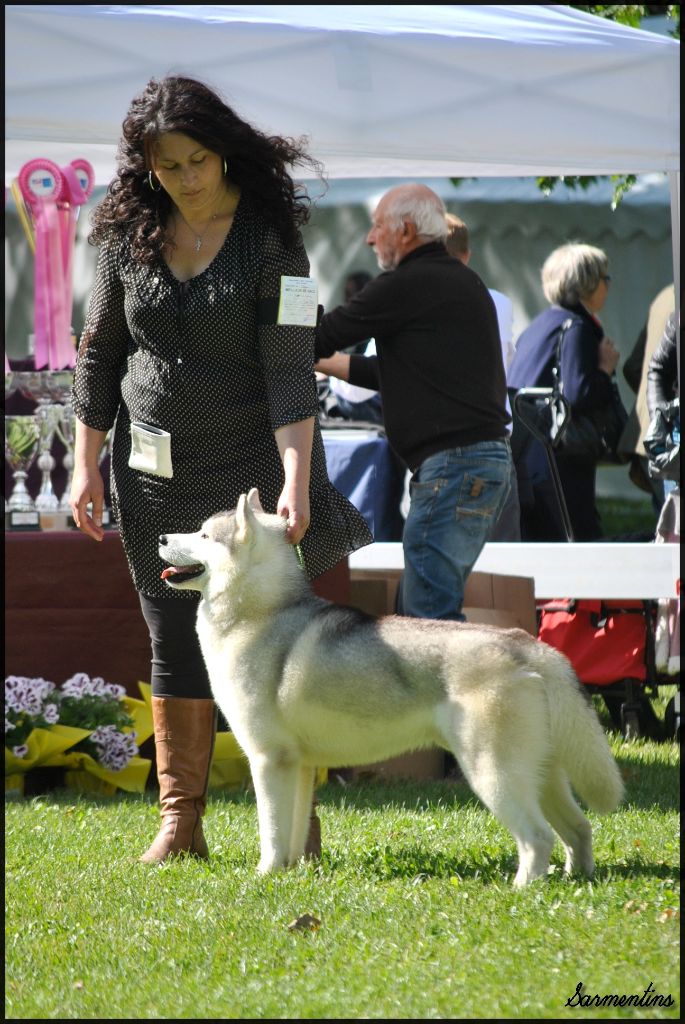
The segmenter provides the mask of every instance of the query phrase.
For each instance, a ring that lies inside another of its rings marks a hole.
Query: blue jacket
[[[602,407],[611,398],[611,377],[598,368],[598,347],[604,332],[597,320],[581,305],[568,309],[554,305],[541,312],[521,334],[516,344],[515,351],[507,376],[509,388],[534,387],[552,387],[552,371],[560,325],[568,318],[574,320],[571,328],[566,332],[562,348],[561,373],[564,394],[572,408],[582,413]]]

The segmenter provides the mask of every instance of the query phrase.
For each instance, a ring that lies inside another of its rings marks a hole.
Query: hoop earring
[[[161,186],[158,181],[156,188],[153,183],[152,170],[150,170],[148,174],[148,180],[149,186],[153,191],[157,192],[161,190]]]
[[[223,170],[224,176],[227,176],[227,169],[228,171],[226,158],[224,156],[223,161]]]

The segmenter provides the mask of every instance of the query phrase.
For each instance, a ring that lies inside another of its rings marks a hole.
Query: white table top
[[[676,544],[638,543],[596,543],[487,543],[474,567],[474,571],[497,574],[530,577],[534,578],[536,598],[616,599],[639,600],[677,597],[680,589],[680,546]],[[349,555],[350,572],[402,570],[404,566],[402,543],[375,543]]]

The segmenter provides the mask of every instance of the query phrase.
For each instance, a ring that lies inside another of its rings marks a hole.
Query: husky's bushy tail
[[[624,786],[618,766],[611,751],[607,737],[595,711],[582,692],[580,683],[568,659],[558,651],[552,649],[554,667],[550,673],[551,659],[546,655],[547,669],[542,673],[548,685],[551,746],[555,760],[561,765],[568,776],[574,789],[588,807],[599,813],[609,813],[618,806],[624,796]],[[556,676],[559,682],[554,686]]]

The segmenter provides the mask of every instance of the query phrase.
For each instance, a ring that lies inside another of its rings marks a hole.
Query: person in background
[[[508,496],[499,516],[490,533],[489,542],[517,542],[521,540],[520,509],[516,469],[512,460]],[[513,356],[513,304],[507,296],[500,292],[490,288],[489,291],[496,307],[505,373]],[[468,228],[462,219],[451,213],[447,213],[448,234],[445,242],[448,253],[468,266],[472,255],[470,245]],[[506,401],[507,414],[512,415],[508,395]],[[510,425],[507,432],[511,433]]]
[[[356,386],[335,377],[331,377],[327,380],[337,408],[343,418],[353,421],[382,426],[383,420],[381,396],[378,391]],[[344,290],[345,302],[348,302],[372,280],[372,275],[365,271],[357,271],[347,276]],[[375,339],[369,338],[344,350],[350,354],[375,355]]]
[[[418,183],[391,188],[379,201],[366,242],[373,247],[383,272],[347,303],[323,316],[316,331],[317,369],[365,387],[381,390],[387,439],[411,471],[410,503],[403,534],[404,572],[399,593],[398,612],[424,618],[463,620],[464,585],[506,500],[511,462],[510,445],[507,437],[506,384],[495,305],[480,277],[445,250],[447,227],[444,204],[432,190]],[[375,337],[377,356],[353,355],[340,351],[370,336]]]
[[[657,407],[667,405],[679,396],[678,367],[676,330],[677,324],[675,310],[668,318],[662,337],[649,362],[647,380],[647,400],[650,417],[654,417]],[[677,478],[663,480],[664,498],[679,486],[679,471]],[[678,417],[676,425],[679,443],[680,422]]]
[[[607,337],[597,316],[606,302],[611,281],[606,254],[600,248],[573,242],[559,247],[548,256],[542,268],[542,289],[550,306],[535,318],[518,339],[508,374],[509,388],[551,387],[559,329],[570,316],[573,324],[564,336],[561,360],[561,377],[572,414],[590,412],[610,401],[613,374],[619,361],[619,353],[611,339]],[[530,485],[524,489],[520,480],[522,540],[527,541],[554,541],[566,539],[544,449],[540,442],[532,438],[525,450],[522,469]],[[556,457],[563,492],[576,541],[593,541],[603,536],[595,495],[596,462],[590,460],[565,458],[560,452]]]
[[[373,279],[373,275],[367,271],[361,270],[351,272],[345,279],[343,292],[344,294],[344,302],[347,303]],[[350,347],[349,352],[356,354],[365,354],[367,345],[373,339],[367,339]]]
[[[94,213],[90,241],[100,246],[96,277],[78,352],[72,399],[77,422],[71,506],[77,526],[94,541],[102,541],[103,482],[97,458],[107,432],[115,423],[111,462],[112,500],[126,556],[151,638],[153,716],[162,823],[158,834],[141,860],[157,864],[178,853],[208,857],[202,826],[217,715],[195,627],[199,594],[189,590],[173,590],[159,577],[166,565],[158,556],[160,534],[195,531],[211,514],[236,507],[240,495],[257,486],[264,509],[288,518],[287,540],[300,547],[306,572],[313,578],[371,539],[363,518],[329,482],[318,423],[313,358],[314,329],[296,322],[278,323],[283,277],[308,278],[310,267],[298,227],[307,221],[308,209],[287,168],[308,158],[297,142],[264,134],[240,118],[212,89],[193,79],[171,76],[150,82],[132,102],[123,124],[117,174]],[[171,444],[141,466],[132,443],[136,420],[169,433]],[[318,819],[313,814],[309,853],[319,852]]]
[[[630,462],[630,478],[637,487],[651,495],[654,514],[658,517],[664,498],[664,481],[648,476],[648,462],[643,443],[651,418],[648,407],[647,393],[649,365],[651,358],[662,339],[669,315],[675,310],[675,288],[673,282],[662,289],[651,302],[646,321],[639,334],[632,351],[623,365],[623,375],[636,397],[634,406],[629,415],[618,449]]]

